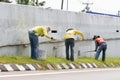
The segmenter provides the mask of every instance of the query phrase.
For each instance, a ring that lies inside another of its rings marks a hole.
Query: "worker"
[[[39,39],[38,38],[39,36],[44,37],[44,36],[49,39],[53,39],[54,38],[50,36],[49,37],[48,32],[50,32],[51,28],[50,30],[50,27],[42,26],[35,26],[35,27],[31,29],[27,32],[29,32],[29,37],[31,49],[31,58],[37,60],[39,59],[39,52],[40,54],[39,47]]]
[[[93,40],[95,40],[95,49],[96,55],[95,56],[95,60],[98,60],[99,56],[102,50],[102,61],[104,62],[106,58],[106,53],[107,45],[105,40],[99,36],[95,35],[94,34]]]
[[[72,28],[68,28],[70,29],[67,29],[65,34],[64,37],[65,42],[66,54],[66,59],[72,61],[74,61],[74,51],[75,39],[74,40],[75,36],[75,35],[79,35],[83,38],[81,39],[84,40],[84,36],[82,32],[79,31]],[[69,47],[70,49],[71,54],[69,54]]]

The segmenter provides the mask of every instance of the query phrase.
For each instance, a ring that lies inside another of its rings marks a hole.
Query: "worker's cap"
[[[66,32],[70,30],[75,30],[72,28],[70,28],[66,30]]]
[[[93,38],[94,41],[95,39],[101,37],[98,35],[94,35]]]

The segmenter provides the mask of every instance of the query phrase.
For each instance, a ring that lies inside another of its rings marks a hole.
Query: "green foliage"
[[[28,5],[29,4],[29,0],[18,0],[17,3],[20,4]]]
[[[14,57],[8,56],[3,56],[5,57],[0,57],[0,64],[9,64],[7,63],[12,64],[39,64],[43,66],[44,66],[49,63],[52,64],[56,64],[67,63],[65,64],[72,63],[80,63],[78,64],[85,63],[94,63],[100,67],[105,67],[103,66],[107,65],[107,67],[119,67],[120,65],[120,59],[118,58],[107,58],[106,62],[102,62],[101,60],[94,60],[94,58],[89,58],[83,57],[85,58],[79,58],[77,59],[73,62],[69,61],[64,58],[49,57],[48,56],[46,60],[34,60],[28,57],[22,57],[18,56]]]
[[[43,1],[39,3],[39,6],[44,6],[46,2],[44,1]]]
[[[12,3],[11,2],[13,1],[7,0],[0,0],[0,2]]]
[[[18,0],[17,3],[20,4],[26,5],[39,6],[44,6],[46,2],[45,1],[39,2],[37,1],[39,0],[34,1],[36,0]]]

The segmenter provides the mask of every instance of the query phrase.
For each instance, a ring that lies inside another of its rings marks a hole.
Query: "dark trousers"
[[[71,39],[66,39],[65,41],[66,53],[66,59],[69,60],[74,61],[74,44],[75,42],[73,38],[69,38]],[[69,47],[70,49],[70,55],[69,52]]]
[[[30,31],[29,32],[29,37],[31,49],[31,58],[37,60],[38,60],[39,56],[39,45],[38,36],[36,36],[34,32]]]
[[[105,61],[106,57],[106,53],[107,45],[106,43],[102,43],[99,47],[96,53],[95,59],[98,60],[99,56],[102,50],[102,61]]]

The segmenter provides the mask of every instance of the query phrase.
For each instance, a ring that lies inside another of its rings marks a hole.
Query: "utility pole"
[[[68,4],[69,6],[68,0],[67,1],[67,12],[68,10],[68,6],[69,8]]]
[[[61,10],[63,10],[63,6],[64,0],[62,0],[61,5]]]
[[[118,16],[120,16],[120,10],[118,10]]]
[[[85,2],[87,3],[83,3],[81,4],[85,5],[87,6],[81,11],[83,12],[90,11],[90,9],[89,5],[92,5],[94,3]]]

